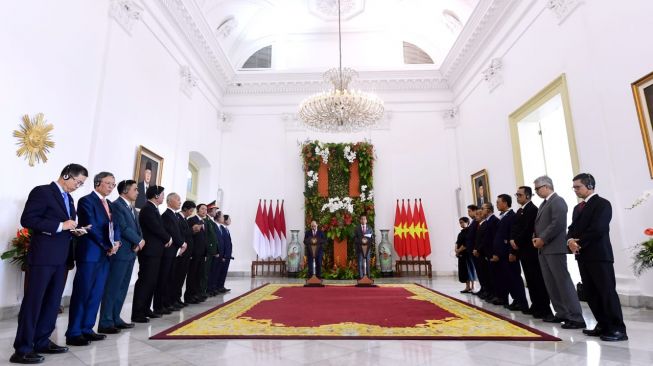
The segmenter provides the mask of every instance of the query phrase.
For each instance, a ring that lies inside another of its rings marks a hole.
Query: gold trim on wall
[[[651,87],[653,84],[653,71],[645,76],[634,82],[631,85],[637,111],[643,141],[647,158],[648,166],[651,178],[653,179],[653,146],[651,141],[653,130],[653,116],[649,115],[647,109],[650,110],[642,90],[646,87]]]
[[[573,174],[578,174],[579,170],[579,162],[569,98],[566,75],[563,73],[520,107],[509,116],[509,120],[513,153],[514,168],[518,186],[525,185],[523,173],[523,163],[521,159],[521,151],[517,123],[558,94],[560,94],[562,102],[565,120],[572,166]]]

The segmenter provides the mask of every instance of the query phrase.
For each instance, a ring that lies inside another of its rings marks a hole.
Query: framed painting
[[[147,202],[146,193],[148,187],[152,185],[160,185],[162,180],[163,158],[157,154],[146,148],[141,145],[138,149],[136,159],[134,179],[138,184],[138,189],[139,193],[135,205],[139,210]]]
[[[647,159],[650,176],[653,180],[653,147],[651,141],[653,137],[653,124],[652,120],[653,112],[653,72],[652,72],[631,84],[636,106],[638,116]]]
[[[483,203],[491,203],[491,196],[489,183],[489,179],[488,175],[487,170],[483,169],[471,175],[472,187],[472,192],[474,199],[474,204],[480,207]]]

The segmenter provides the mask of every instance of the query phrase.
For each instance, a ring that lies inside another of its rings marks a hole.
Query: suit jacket
[[[206,229],[206,225],[204,225],[204,228],[196,233],[192,234],[194,246],[192,257],[203,257],[207,255],[208,239]],[[199,216],[195,215],[187,218],[187,222],[192,232],[192,226],[199,224],[204,224],[204,222]]]
[[[538,210],[538,208],[530,201],[517,211],[515,216],[510,235],[510,239],[515,241],[516,245],[518,246],[518,250],[511,249],[511,253],[516,255],[523,254],[537,254],[537,249],[533,246],[532,242],[535,220]]]
[[[477,232],[475,247],[475,249],[480,253],[480,257],[490,257],[492,254],[493,243],[496,232],[497,227],[499,220],[496,216],[492,214],[485,220],[480,223]]]
[[[368,251],[371,250],[371,246],[374,242],[374,232],[370,225],[366,225],[366,230],[364,233],[360,224],[356,226],[354,234],[354,242],[356,254],[357,255],[361,252],[362,238],[367,234],[371,235],[368,241]]]
[[[57,231],[59,224],[70,219],[76,220],[76,213],[72,196],[67,193],[69,202],[70,218],[66,209],[63,197],[56,183],[52,182],[48,185],[43,185],[33,188],[28,197],[20,221],[22,226],[31,230],[32,234],[27,259],[28,265],[64,265],[68,257],[72,235],[68,230]]]
[[[509,209],[498,222],[496,228],[496,232],[493,240],[492,251],[491,255],[496,255],[502,260],[508,260],[508,256],[511,248],[509,243],[512,226],[516,215],[512,209]]]
[[[224,250],[223,256],[228,260],[232,258],[233,254],[232,250],[233,248],[231,236],[229,231],[227,227],[225,225],[222,229],[223,234]]]
[[[466,232],[465,243],[466,250],[470,253],[474,250],[475,246],[476,239],[476,235],[478,228],[478,221],[474,220],[472,220]]]
[[[227,232],[226,227],[222,226],[214,221],[211,221],[212,225],[213,225],[216,236],[217,242],[217,254],[219,254],[222,258],[225,253],[226,248],[225,245],[227,238],[226,234]]]
[[[180,233],[184,239],[187,244],[187,250],[183,253],[181,257],[188,257],[192,256],[194,246],[193,239],[192,230],[189,225],[187,221],[180,212],[176,214],[178,221],[178,225],[180,229]]]
[[[567,234],[567,239],[579,239],[578,243],[581,248],[576,258],[579,262],[602,261],[614,262],[614,257],[609,234],[610,229],[609,225],[611,220],[612,212],[611,205],[609,201],[597,195],[593,195],[586,203],[581,212],[580,205],[575,206],[572,217],[572,221]]]
[[[207,216],[203,221],[204,221],[207,234],[207,256],[213,256],[218,254],[218,241],[221,237],[219,230],[216,223]]]
[[[539,251],[540,254],[568,254],[568,249],[566,243],[567,211],[568,209],[564,199],[554,192],[549,199],[541,205],[536,216],[534,227],[534,237],[538,237],[543,239],[544,245]]]
[[[320,229],[316,230],[316,235],[314,236],[311,229],[305,231],[305,237],[303,242],[305,247],[305,256],[309,256],[310,252],[311,240],[314,237],[317,239],[317,248],[316,252],[319,253],[323,250],[323,246],[326,241],[326,236],[323,231],[319,230]]]
[[[172,258],[176,257],[177,252],[184,242],[184,238],[181,233],[180,230],[178,218],[175,212],[168,208],[161,216],[164,226],[166,231],[172,239],[172,244],[169,248],[164,248],[164,257]]]
[[[107,251],[111,250],[114,242],[121,241],[120,231],[118,225],[114,225],[112,221],[109,217],[103,204],[100,198],[96,192],[92,192],[81,198],[78,203],[78,221],[80,226],[85,226],[92,225],[87,234],[79,237],[75,251],[75,259],[79,262],[96,262],[107,258]],[[112,210],[108,199],[106,204],[109,204],[109,210]],[[111,233],[113,236],[113,242],[111,239]],[[109,232],[113,229],[113,233]]]
[[[139,215],[139,223],[140,223],[145,243],[143,250],[139,252],[139,255],[150,257],[162,257],[164,253],[165,245],[171,238],[165,229],[161,216],[157,207],[152,203],[148,201],[141,209]]]
[[[146,197],[146,191],[144,181],[142,181],[137,184],[137,188],[139,193],[135,202],[135,207],[139,209],[141,209],[148,201]]]
[[[120,229],[121,246],[115,255],[114,259],[128,261],[136,258],[136,254],[134,250],[138,244],[142,239],[142,233],[137,213],[133,213],[130,205],[122,198],[118,198],[110,204],[111,210],[113,217],[114,225]]]

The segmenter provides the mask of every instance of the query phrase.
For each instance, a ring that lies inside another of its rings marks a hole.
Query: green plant
[[[32,231],[26,228],[22,228],[17,230],[16,235],[10,242],[10,249],[4,252],[0,257],[0,259],[5,260],[10,260],[10,263],[12,263],[20,265],[21,269],[25,268],[27,261],[27,256],[29,249],[31,239]]]
[[[635,274],[639,276],[645,271],[653,267],[653,228],[648,228],[643,232],[650,238],[643,242],[636,245],[634,249],[633,262],[633,269]]]

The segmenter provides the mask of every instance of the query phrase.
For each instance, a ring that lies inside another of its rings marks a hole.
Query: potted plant
[[[643,233],[648,236],[648,240],[638,244],[634,248],[633,263],[633,267],[634,273],[639,277],[644,271],[653,267],[653,228],[647,228]]]
[[[10,260],[10,263],[18,264],[20,266],[21,270],[25,271],[27,266],[27,254],[29,249],[31,237],[31,230],[25,228],[21,228],[17,230],[16,235],[10,242],[10,249],[4,252],[0,257],[3,260]]]

